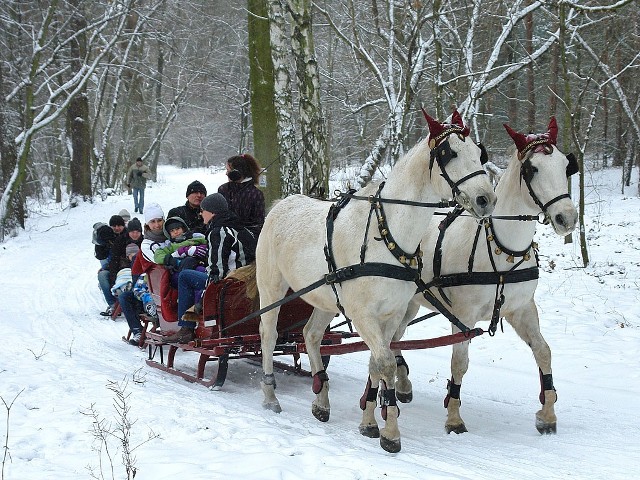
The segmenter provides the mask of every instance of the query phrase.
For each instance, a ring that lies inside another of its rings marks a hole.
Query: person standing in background
[[[144,165],[142,157],[138,157],[133,165],[129,168],[126,179],[126,183],[127,187],[132,189],[133,193],[134,207],[134,213],[143,213],[144,207],[144,193],[146,186],[147,179],[151,178],[151,172],[148,166]]]
[[[235,213],[243,226],[252,232],[257,238],[262,228],[265,217],[265,202],[263,192],[257,188],[260,174],[262,170],[255,158],[248,154],[244,154],[231,157],[226,161],[226,168],[229,182],[222,184],[217,191],[223,195],[227,202],[230,211]]]

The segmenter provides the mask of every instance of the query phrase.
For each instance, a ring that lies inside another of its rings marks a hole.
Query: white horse
[[[276,204],[267,217],[257,245],[257,281],[262,309],[283,298],[288,288],[298,291],[313,284],[330,272],[329,281],[301,297],[315,309],[304,330],[305,340],[314,379],[314,391],[317,395],[312,407],[313,414],[323,422],[329,419],[328,379],[320,355],[320,343],[325,329],[341,307],[371,351],[370,374],[373,382],[383,380],[387,385],[385,400],[389,409],[380,442],[385,450],[395,452],[401,450],[394,390],[396,363],[389,344],[416,289],[417,261],[421,254],[418,248],[434,210],[434,202],[454,195],[456,200],[477,218],[491,214],[496,201],[495,194],[481,166],[481,149],[468,137],[469,129],[463,125],[460,115],[454,111],[452,124],[441,124],[426,115],[431,136],[419,142],[394,166],[385,184],[367,186],[352,196],[344,196],[341,208],[333,208],[329,219],[330,203],[300,195],[290,196]],[[272,353],[276,344],[278,307],[261,315],[260,333],[262,342],[264,407],[280,413],[281,407],[275,395]],[[350,273],[359,272],[356,279]]]
[[[496,188],[498,199],[492,218],[481,222],[467,216],[448,219],[438,228],[441,219],[434,218],[422,243],[425,254],[422,278],[435,295],[436,300],[449,305],[449,311],[467,327],[473,328],[477,321],[492,319],[493,330],[500,317],[504,317],[517,333],[530,347],[539,368],[542,388],[540,400],[543,405],[536,415],[536,427],[540,433],[553,433],[557,430],[554,406],[557,397],[553,386],[550,349],[540,332],[539,320],[534,294],[537,284],[537,263],[536,246],[533,241],[538,213],[542,212],[557,234],[563,236],[573,231],[577,220],[577,212],[567,192],[567,178],[578,170],[573,155],[566,156],[556,148],[557,124],[552,116],[547,133],[540,135],[524,135],[504,126],[515,142],[517,150]],[[460,387],[468,366],[469,341],[454,344],[451,362],[451,378],[445,403],[447,409],[446,432],[460,433],[468,431],[460,415]],[[399,351],[395,351],[398,367],[397,390],[400,401],[411,401],[411,384],[408,378],[408,368]],[[414,318],[420,305],[434,310],[432,303],[419,294],[413,299],[394,341],[400,339],[409,321]],[[373,410],[376,403],[367,403],[363,418],[364,425],[375,422]],[[469,270],[475,274],[466,277]],[[501,275],[505,283],[498,281]]]

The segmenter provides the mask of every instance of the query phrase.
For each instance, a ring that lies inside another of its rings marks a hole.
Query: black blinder
[[[535,173],[534,167],[529,159],[522,161],[521,170],[521,175],[527,184],[531,182]]]
[[[579,172],[579,167],[578,162],[576,157],[573,153],[569,153],[566,157],[568,160],[568,164],[566,168],[566,174],[567,178]]]
[[[439,167],[442,169],[448,164],[451,159],[457,157],[457,155],[451,148],[448,140],[445,140],[431,151],[431,166],[433,163],[434,157]]]
[[[485,165],[489,160],[488,154],[486,149],[482,143],[478,143],[478,147],[480,148],[481,152],[480,160],[482,165]]]

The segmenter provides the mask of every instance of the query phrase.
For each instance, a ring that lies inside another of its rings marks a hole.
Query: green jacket
[[[165,247],[156,249],[154,253],[154,263],[161,265],[164,263],[164,259],[166,255],[170,255],[176,251],[183,246],[189,246],[205,244],[207,243],[207,239],[203,236],[199,236],[177,243],[172,243]]]
[[[131,188],[140,189],[146,189],[146,181],[152,177],[149,167],[144,164],[138,168],[135,162],[129,169],[127,174],[126,181],[126,185]]]

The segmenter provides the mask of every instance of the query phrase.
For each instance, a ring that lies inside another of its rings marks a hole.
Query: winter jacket
[[[236,214],[242,226],[244,226],[254,233],[257,238],[262,228],[265,217],[265,204],[264,195],[262,191],[258,189],[251,178],[242,183],[230,182],[221,185],[218,190],[226,199],[230,210]]]
[[[135,163],[129,168],[126,179],[126,184],[128,187],[141,190],[146,188],[147,179],[153,178],[151,172],[148,166],[144,165],[144,164],[139,167]]]
[[[242,225],[235,213],[231,212],[225,212],[214,216],[207,225],[207,238],[209,245],[207,272],[208,276],[207,285],[212,282],[216,282],[224,277],[231,271],[255,261],[255,253],[257,238],[253,233]]]
[[[191,238],[187,238],[183,241],[179,242],[175,242],[171,241],[170,244],[163,247],[157,248],[154,252],[154,262],[161,265],[163,264],[166,255],[170,255],[177,251],[180,247],[185,246],[190,246],[206,244],[207,242],[206,238],[203,234],[195,233],[190,233],[186,235]]]
[[[187,200],[184,205],[172,208],[168,213],[167,218],[178,217],[183,220],[191,231],[204,234],[206,227],[201,215],[200,207],[192,207]]]
[[[108,267],[109,273],[110,284],[114,285],[117,273],[124,268],[130,268],[131,264],[126,255],[126,247],[131,243],[135,243],[139,248],[144,240],[142,235],[137,242],[131,239],[125,229],[125,231],[116,238],[111,249],[111,255]]]
[[[141,245],[141,251],[142,255],[147,262],[155,263],[154,259],[155,251],[160,248],[167,247],[171,242],[165,237],[164,233],[159,234],[153,233],[145,224],[144,237],[145,237]]]

